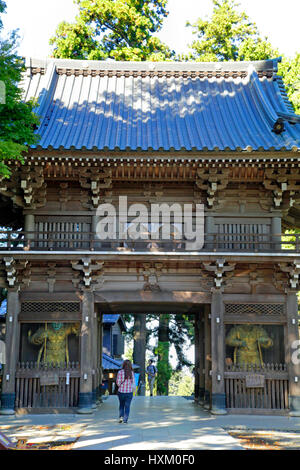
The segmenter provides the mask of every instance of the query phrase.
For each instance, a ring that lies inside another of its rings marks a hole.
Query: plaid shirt
[[[133,372],[132,375],[132,379],[126,379],[125,381],[125,373],[124,369],[122,369],[118,372],[117,376],[116,383],[118,386],[118,392],[123,393],[129,393],[133,392],[133,388],[135,384],[135,380]]]

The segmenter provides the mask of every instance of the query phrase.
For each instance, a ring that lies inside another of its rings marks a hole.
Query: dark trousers
[[[119,417],[124,419],[124,421],[127,421],[129,416],[130,411],[130,407],[133,396],[133,393],[124,393],[118,392],[119,402]]]

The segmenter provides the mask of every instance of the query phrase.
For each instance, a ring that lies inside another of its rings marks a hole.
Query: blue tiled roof
[[[104,370],[119,370],[122,368],[123,360],[124,359],[115,359],[103,353],[102,358],[102,366]],[[139,368],[139,366],[135,364],[133,364],[133,369],[135,369]]]
[[[120,316],[119,314],[103,314],[103,323],[108,323],[115,324],[118,320]]]
[[[1,304],[0,309],[0,317],[2,317],[6,315],[7,309],[7,301],[5,298]]]
[[[277,60],[250,62],[207,63],[151,62],[115,62],[48,59],[44,62],[30,59],[24,85],[24,98],[38,97],[39,105],[37,111],[42,119],[37,133],[42,137],[36,148],[43,149],[110,151],[192,151],[295,150],[300,148],[300,117],[294,114],[285,92],[281,78],[277,76]],[[284,118],[285,131],[279,134],[271,131],[278,118]]]
[[[107,355],[103,353],[102,358],[102,366],[104,370],[111,370],[109,369],[117,370],[121,369],[123,361],[122,359],[118,360],[114,359]]]
[[[103,314],[103,323],[106,324],[114,324],[120,319],[121,327],[125,332],[127,329],[127,328],[124,320],[121,314]]]

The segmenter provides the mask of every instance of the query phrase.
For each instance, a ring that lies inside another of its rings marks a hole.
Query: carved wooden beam
[[[229,182],[229,169],[209,168],[198,168],[195,183],[198,188],[204,190],[207,195],[207,203],[209,207],[213,207],[215,201],[215,197],[217,192],[226,188]]]
[[[299,275],[300,277],[300,259],[296,260],[295,260],[290,263],[279,263],[280,270],[283,272],[287,273],[289,278],[289,284],[291,289],[296,290],[299,288],[299,284],[300,280]]]
[[[39,166],[32,167],[26,166],[22,167],[20,175],[20,186],[23,192],[24,203],[25,207],[29,207],[33,208],[42,207],[46,204],[46,188],[47,186],[44,180],[43,168]]]
[[[98,261],[93,265],[90,257],[86,257],[81,259],[81,261],[71,261],[72,269],[81,271],[81,286],[88,288],[92,288],[95,284],[104,283],[104,269],[103,271],[104,262]]]
[[[79,173],[79,182],[82,188],[90,191],[91,202],[93,207],[98,207],[101,198],[104,194],[104,190],[112,189],[112,169],[103,169],[97,172],[93,171],[89,168],[83,168]],[[106,194],[108,196],[110,195]]]
[[[148,183],[144,185],[144,189],[143,193],[146,198],[147,198],[149,203],[155,203],[160,201],[164,193],[164,186],[161,184]]]
[[[292,207],[295,202],[299,197],[300,191],[300,176],[299,169],[292,169],[280,168],[276,170],[274,169],[265,169],[265,179],[263,183],[265,188],[273,192],[273,198],[274,206],[278,208],[282,205],[285,194],[288,199],[288,206]],[[286,206],[286,200],[285,203]]]
[[[12,257],[3,257],[4,268],[6,273],[6,280],[9,288],[19,288],[22,286],[28,286],[31,278],[31,273],[30,264],[28,260],[22,261],[17,261]]]
[[[218,259],[215,261],[206,263],[202,263],[204,267],[205,270],[213,273],[215,287],[219,289],[225,286],[226,281],[233,276],[236,263],[232,263],[232,262],[227,263],[225,259]]]
[[[159,277],[160,277],[162,273],[163,265],[162,263],[144,263],[138,272],[138,279],[141,275],[142,276],[144,280],[144,284],[143,289],[145,291],[157,291],[161,290],[159,284]]]
[[[10,288],[11,287],[15,287],[15,285],[17,281],[17,273],[15,261],[13,257],[4,257],[3,260],[5,267],[7,282]]]

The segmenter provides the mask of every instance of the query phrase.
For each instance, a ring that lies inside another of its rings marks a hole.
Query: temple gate
[[[42,61],[29,59],[24,80],[24,99],[38,98],[40,142],[24,156],[24,165],[11,160],[12,177],[1,181],[2,226],[7,225],[5,214],[10,214],[10,228],[2,231],[0,240],[1,286],[7,289],[6,342],[7,360],[4,368],[0,412],[8,415],[22,408],[29,410],[66,410],[90,413],[95,408],[102,377],[102,313],[166,312],[193,313],[195,317],[195,401],[214,413],[241,412],[300,414],[298,343],[299,235],[283,235],[286,229],[299,227],[299,156],[300,118],[293,113],[277,70],[277,60],[233,63],[130,63],[46,59]],[[154,208],[168,211],[169,221],[138,219],[138,211]],[[107,217],[108,235],[100,237],[102,217]],[[185,231],[186,220],[177,216],[188,217],[189,232]]]

